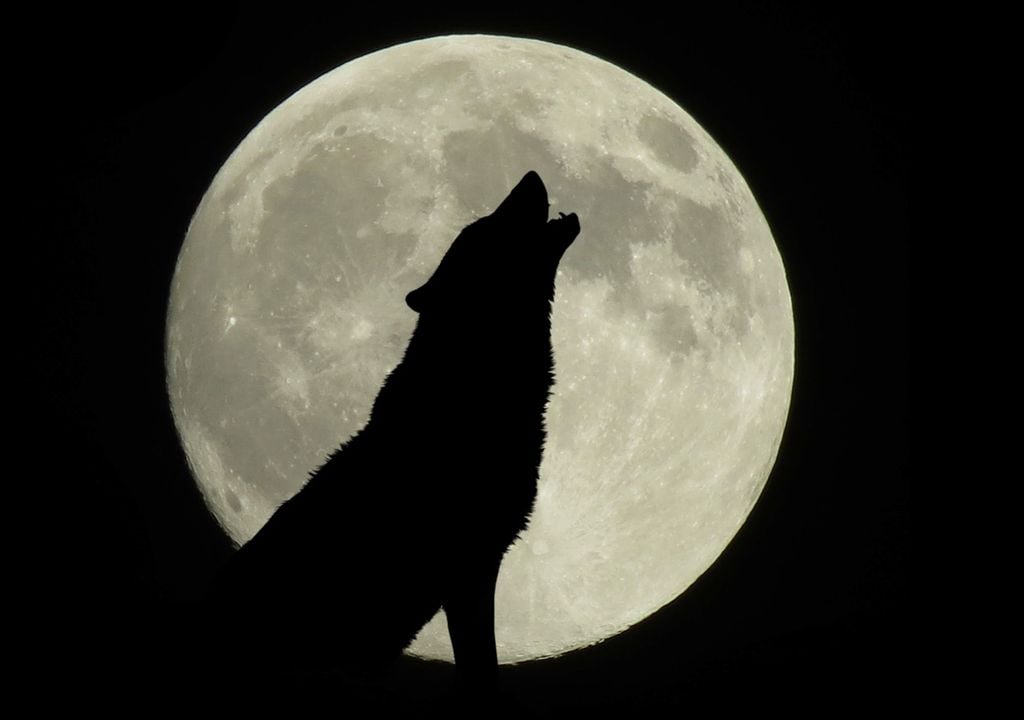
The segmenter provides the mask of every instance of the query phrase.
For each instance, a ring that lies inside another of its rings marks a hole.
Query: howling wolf
[[[459,677],[469,688],[488,689],[496,683],[497,665],[493,622],[495,582],[504,553],[525,528],[535,500],[538,471],[545,439],[544,414],[554,373],[549,318],[557,265],[581,229],[575,213],[548,221],[548,195],[540,176],[529,171],[492,214],[474,222],[459,234],[428,281],[405,298],[419,319],[402,361],[387,378],[374,403],[368,425],[327,459],[298,493],[279,508],[259,533],[232,557],[210,594],[216,610],[249,625],[243,633],[260,637],[261,649],[243,660],[264,667],[276,661],[304,667],[349,667],[384,664],[396,657],[441,607],[446,613]]]

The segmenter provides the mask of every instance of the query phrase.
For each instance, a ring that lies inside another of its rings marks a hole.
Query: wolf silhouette
[[[493,213],[472,223],[458,235],[427,282],[407,295],[406,304],[419,315],[403,359],[382,385],[366,427],[327,458],[296,495],[281,505],[262,529],[231,558],[209,595],[215,612],[228,614],[260,642],[242,661],[262,667],[281,662],[303,667],[376,668],[395,659],[439,608],[445,609],[460,682],[484,690],[496,684],[497,664],[493,622],[495,582],[504,553],[527,525],[536,496],[537,478],[545,440],[544,414],[553,378],[550,314],[558,262],[581,230],[576,214],[549,220],[548,194],[538,173],[528,172]]]

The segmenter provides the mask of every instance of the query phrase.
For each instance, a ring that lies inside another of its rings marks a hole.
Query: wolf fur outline
[[[283,504],[260,531],[233,556],[212,589],[210,599],[217,612],[239,613],[262,644],[261,659],[272,653],[283,663],[306,666],[381,666],[398,655],[439,608],[445,608],[459,676],[476,688],[495,683],[497,666],[493,620],[494,586],[503,554],[526,526],[533,507],[545,437],[544,414],[553,378],[550,312],[558,263],[581,229],[575,214],[548,221],[548,194],[539,176],[531,170],[492,214],[471,224],[459,234],[426,284],[408,294],[405,302],[420,315],[402,361],[387,378],[375,401],[368,425],[329,457],[295,496]]]

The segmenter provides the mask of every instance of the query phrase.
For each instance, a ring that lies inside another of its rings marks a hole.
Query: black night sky
[[[908,701],[916,666],[909,597],[907,423],[907,92],[918,31],[904,19],[873,11],[798,11],[770,5],[716,3],[717,11],[680,9],[674,20],[637,19],[653,11],[632,5],[582,5],[574,12],[543,4],[489,12],[334,9],[318,19],[293,4],[210,12],[176,5],[158,14],[129,17],[85,11],[24,21],[36,51],[22,71],[24,194],[36,237],[24,277],[38,339],[22,357],[24,386],[34,388],[25,447],[38,509],[19,519],[31,579],[26,619],[34,629],[23,671],[58,703],[110,703],[151,708],[154,697],[187,702],[200,696],[187,651],[172,641],[183,621],[181,609],[200,594],[230,549],[190,479],[164,392],[163,333],[170,278],[190,217],[214,174],[233,148],[262,117],[298,88],[347,60],[399,42],[440,34],[476,32],[527,36],[570,45],[618,64],[671,96],[708,130],[743,173],[768,219],[785,264],[793,298],[797,337],[796,379],[789,422],[774,472],[752,516],[716,564],[680,599],[625,634],[584,652],[506,672],[507,684],[540,715],[747,708],[833,708]],[[443,706],[448,670],[402,662],[387,702],[434,712]],[[297,690],[326,697],[343,713],[344,701],[323,678]],[[252,700],[267,689],[224,688],[227,699]],[[222,653],[229,663],[230,634],[243,631],[224,616]]]

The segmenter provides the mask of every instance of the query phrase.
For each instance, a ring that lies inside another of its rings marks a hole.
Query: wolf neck
[[[502,412],[514,408],[516,412],[534,412],[541,420],[552,381],[553,360],[550,333],[549,305],[545,304],[538,317],[501,320],[480,318],[475,322],[452,322],[450,318],[438,319],[421,316],[402,361],[386,381],[374,405],[374,413],[385,412],[391,403],[407,396],[410,387],[416,388],[421,398],[424,412],[435,416],[449,412],[462,415],[475,409],[485,412]]]

